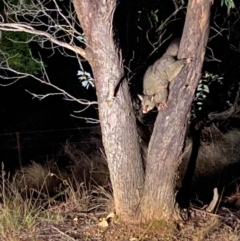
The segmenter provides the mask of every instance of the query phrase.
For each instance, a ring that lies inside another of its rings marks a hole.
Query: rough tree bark
[[[73,0],[74,6],[82,27],[87,38],[86,57],[92,68],[94,76],[98,100],[99,116],[101,126],[103,142],[107,158],[114,195],[116,210],[123,220],[127,220],[133,216],[135,212],[136,206],[139,200],[139,191],[143,186],[144,171],[142,165],[141,157],[137,134],[135,117],[132,109],[130,96],[127,82],[123,81],[117,93],[116,97],[114,97],[114,90],[124,73],[121,58],[120,58],[113,41],[112,20],[116,4],[115,0],[108,1],[100,0]]]
[[[75,9],[87,39],[86,56],[93,70],[99,106],[99,117],[101,125],[103,142],[107,158],[112,183],[117,214],[121,215],[122,220],[129,221],[136,213],[140,214],[141,219],[146,221],[172,217],[175,212],[174,180],[176,171],[178,167],[185,137],[187,117],[197,84],[199,80],[205,52],[209,29],[209,23],[211,0],[189,0],[186,21],[180,48],[179,58],[192,58],[192,61],[171,85],[168,103],[169,109],[159,112],[155,125],[149,148],[144,186],[144,173],[139,147],[136,128],[136,122],[133,112],[127,82],[123,80],[115,98],[114,89],[123,75],[121,56],[115,47],[112,34],[112,22],[116,1],[112,0],[73,0]],[[143,186],[143,195],[141,195]]]
[[[210,10],[212,2],[208,0],[189,0],[186,19],[178,56],[179,59],[187,58],[191,58],[192,62],[186,66],[179,76],[174,80],[170,87],[170,93],[168,101],[169,109],[159,112],[154,127],[153,133],[150,141],[146,169],[146,176],[144,190],[144,196],[141,205],[141,215],[143,220],[166,219],[176,216],[178,210],[175,207],[175,196],[174,192],[176,172],[181,160],[181,156],[186,130],[186,126],[190,107],[194,97],[194,93],[201,75],[201,71],[204,59],[205,51],[209,33],[209,28]]]

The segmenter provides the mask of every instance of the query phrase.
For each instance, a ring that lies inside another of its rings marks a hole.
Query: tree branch
[[[60,41],[55,38],[50,34],[44,31],[37,30],[31,27],[24,24],[10,23],[0,23],[0,30],[6,31],[17,32],[24,32],[39,36],[46,37],[48,40],[57,45],[68,49],[80,55],[87,60],[86,51],[83,49],[79,47]]]

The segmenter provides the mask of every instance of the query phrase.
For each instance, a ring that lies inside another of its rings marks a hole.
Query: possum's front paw
[[[160,103],[157,108],[159,111],[162,110],[164,110],[168,108],[167,104],[165,103]]]

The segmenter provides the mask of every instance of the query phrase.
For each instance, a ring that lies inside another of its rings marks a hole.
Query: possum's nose
[[[148,111],[146,109],[143,109],[142,111],[145,115]]]

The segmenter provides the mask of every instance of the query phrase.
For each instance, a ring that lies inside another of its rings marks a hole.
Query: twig
[[[75,239],[61,231],[55,227],[53,226],[51,226],[52,228],[53,229],[60,233],[62,235],[73,241],[76,241],[76,239]]]
[[[213,190],[213,198],[211,202],[207,208],[206,207],[206,211],[211,213],[211,211],[212,213],[217,203],[219,198],[218,190],[219,189],[215,188]]]

